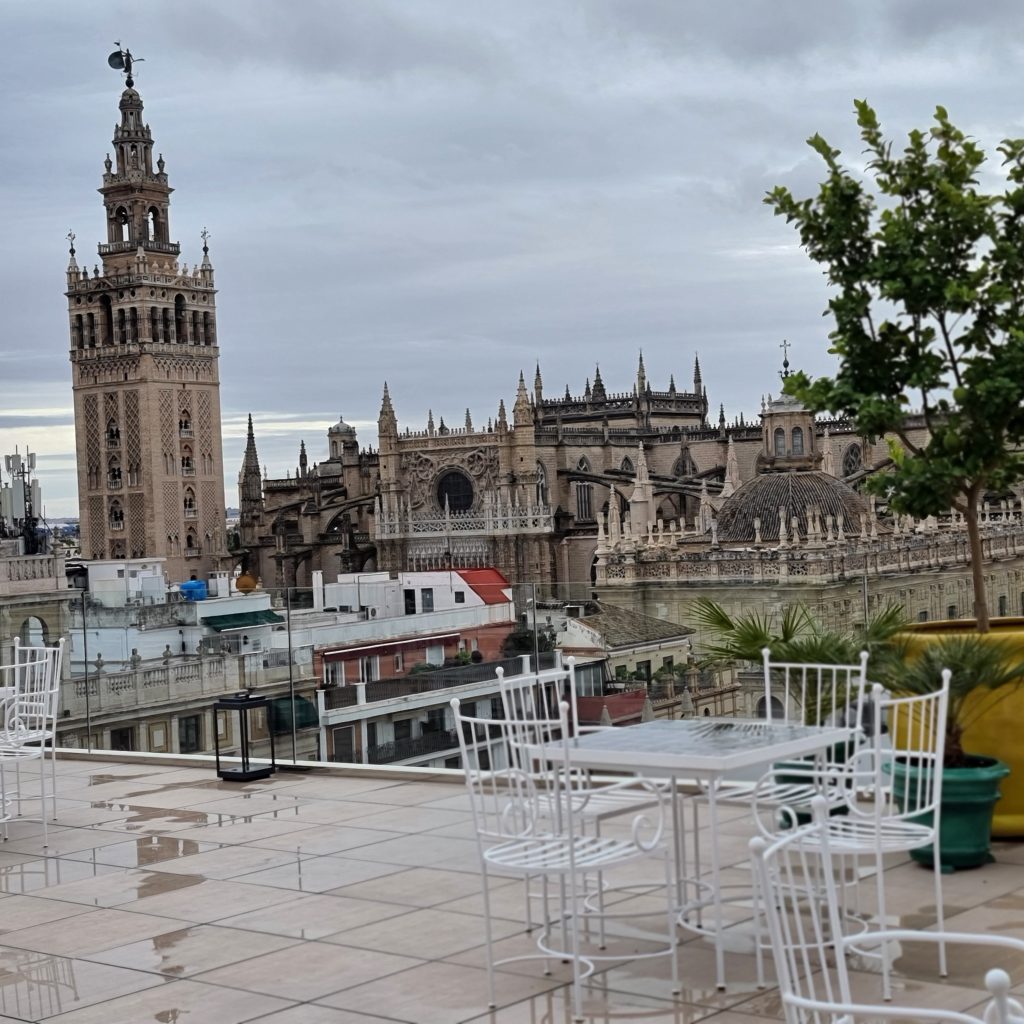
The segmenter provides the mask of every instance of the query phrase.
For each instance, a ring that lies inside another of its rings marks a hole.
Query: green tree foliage
[[[977,508],[987,492],[1003,493],[1024,477],[1024,302],[1024,140],[1004,140],[997,149],[1003,158],[1004,180],[1000,191],[986,192],[978,185],[985,154],[977,144],[951,123],[944,108],[938,106],[932,128],[912,131],[900,153],[885,138],[874,110],[863,100],[854,104],[868,162],[863,177],[842,166],[839,152],[817,134],[808,143],[821,156],[827,172],[816,196],[797,200],[785,186],[773,189],[764,201],[795,226],[809,256],[824,267],[833,292],[828,305],[834,321],[830,351],[840,358],[836,377],[813,380],[799,372],[788,379],[786,389],[814,411],[833,411],[851,417],[868,438],[899,437],[891,472],[875,477],[868,485],[887,495],[892,509],[922,517],[956,509],[964,514],[969,536],[978,630],[989,629]],[[912,405],[921,409],[930,435],[925,444],[914,443],[903,428]]]

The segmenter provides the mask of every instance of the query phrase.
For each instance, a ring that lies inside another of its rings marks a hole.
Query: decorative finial
[[[204,255],[208,255],[208,241],[210,234],[205,226],[204,227],[201,232],[201,236],[203,243],[203,250]]]
[[[779,376],[784,380],[790,375],[788,355],[788,351],[790,344],[785,338],[779,347],[783,350],[784,355],[783,364],[783,368]]]
[[[133,70],[134,63],[141,61],[145,58],[134,58],[128,50],[121,50],[121,43],[118,39],[114,44],[119,48],[108,56],[108,64],[111,68],[121,71],[125,76],[125,83],[128,88],[134,87]]]
[[[76,237],[74,231],[70,229],[66,237],[69,242],[69,252],[71,257],[74,258],[76,251],[74,247],[74,242]]]

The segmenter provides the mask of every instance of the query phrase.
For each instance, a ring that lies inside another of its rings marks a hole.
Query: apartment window
[[[651,662],[647,660],[645,661],[638,661],[636,665],[636,674],[642,678],[649,682],[652,676],[651,667]]]
[[[445,660],[444,649],[443,645],[431,645],[426,648],[425,655],[425,659],[427,663],[433,666],[442,666]]]
[[[662,663],[662,668],[664,669],[671,670],[674,666],[674,656],[668,656],[663,658]]]
[[[454,604],[465,604],[465,591],[456,591],[454,594]]]
[[[416,612],[416,607],[415,590],[406,588],[403,592],[404,608],[404,614],[413,616]]]
[[[503,705],[501,697],[492,697],[490,703],[490,717],[494,720],[500,720],[504,718]]]
[[[178,722],[178,731],[179,753],[198,753],[201,749],[201,717],[197,715],[179,717]]]
[[[394,741],[398,741],[411,739],[412,733],[412,719],[406,719],[400,720],[394,722]]]
[[[367,656],[359,658],[359,682],[369,682],[379,679],[378,660],[376,656]]]
[[[423,612],[432,612],[434,608],[433,592],[432,588],[423,588],[421,591],[421,608]]]
[[[396,673],[404,671],[404,657],[402,651],[394,654],[394,670]]]
[[[1006,595],[1000,595],[998,598],[998,616],[1002,617],[1008,615],[1008,601]]]
[[[110,749],[116,751],[131,751],[135,750],[135,731],[133,727],[111,729],[110,738]]]
[[[947,606],[947,613],[946,615],[947,619],[957,619],[957,606],[954,604],[952,604]]]
[[[433,708],[428,710],[427,715],[427,719],[423,726],[423,731],[428,732],[443,732],[445,729],[445,708]]]
[[[343,685],[345,681],[344,663],[339,661],[325,662],[323,669],[323,680],[326,685]]]
[[[447,769],[459,769],[461,766],[460,757],[458,756],[445,759],[444,767]]]

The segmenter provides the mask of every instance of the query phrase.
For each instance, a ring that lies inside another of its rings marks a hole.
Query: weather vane
[[[790,375],[788,355],[788,349],[792,346],[785,338],[779,347],[783,350],[784,355],[783,364],[783,369],[780,373],[780,377],[784,380]]]
[[[108,56],[108,63],[111,68],[124,72],[126,85],[129,89],[134,86],[133,69],[134,63],[145,60],[142,58],[134,58],[128,50],[120,50],[121,43],[118,39],[114,44],[119,48]]]
[[[71,256],[74,257],[76,252],[74,246],[74,242],[76,237],[74,231],[70,229],[66,237],[69,243],[69,251]]]

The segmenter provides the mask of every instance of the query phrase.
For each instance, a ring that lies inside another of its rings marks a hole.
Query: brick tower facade
[[[108,238],[97,247],[102,266],[78,268],[73,241],[67,273],[82,555],[89,559],[164,556],[171,581],[207,576],[225,555],[226,539],[214,277],[204,231],[203,260],[192,268],[179,262],[179,243],[170,241],[169,212],[170,188],[161,153],[154,161],[152,133],[143,119],[143,103],[130,78],[119,102],[120,120],[113,133],[113,160],[107,155],[100,191],[105,207]]]

